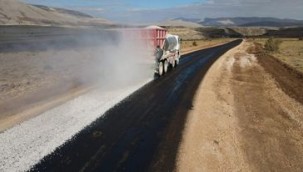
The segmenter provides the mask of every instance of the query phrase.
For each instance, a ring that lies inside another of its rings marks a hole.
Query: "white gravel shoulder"
[[[113,106],[150,81],[150,79],[140,84],[119,90],[116,90],[108,92],[97,90],[87,93],[48,111],[34,118],[24,122],[0,134],[0,171],[27,171],[34,165],[39,162],[42,158],[51,153],[58,147],[62,145],[85,127],[89,125]]]

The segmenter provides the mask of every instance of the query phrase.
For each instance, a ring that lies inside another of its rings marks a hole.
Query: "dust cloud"
[[[96,83],[102,86],[111,87],[122,87],[131,85],[152,78],[153,74],[153,55],[152,57],[153,50],[146,42],[147,40],[140,38],[140,31],[135,31],[139,34],[131,33],[126,30],[121,29],[117,30],[110,30],[100,31],[96,32],[101,34],[96,37],[93,37],[88,34],[82,35],[79,37],[81,42],[76,42],[77,46],[85,47],[77,50],[81,55],[83,59],[75,58],[70,58],[71,63],[78,63],[79,68],[76,69],[75,74],[75,81],[84,84]],[[86,62],[82,63],[84,58]]]
[[[152,78],[154,70],[153,69],[153,64],[154,60],[152,54],[153,52],[152,47],[147,44],[146,40],[140,38],[140,32],[137,36],[135,33],[131,33],[121,30],[123,31],[117,31],[118,35],[117,40],[115,44],[109,44],[102,47],[102,51],[100,55],[101,60],[99,63],[102,67],[105,80],[107,84],[111,85],[112,84],[116,85],[123,86],[131,84]]]
[[[148,45],[147,41],[140,36],[140,30],[130,32],[125,29],[82,28],[72,28],[40,27],[30,26],[26,27],[10,26],[10,28],[0,28],[0,32],[6,33],[0,36],[4,40],[0,47],[1,51],[0,56],[0,66],[0,127],[1,125],[1,120],[9,116],[17,114],[27,108],[40,102],[47,102],[51,99],[73,95],[77,95],[82,90],[93,87],[102,90],[101,94],[107,91],[115,91],[115,89],[121,89],[152,80],[154,69],[153,49]]]
[[[146,46],[145,41],[135,35],[119,30],[86,30],[74,35],[69,33],[49,35],[43,40],[44,44],[40,44],[34,41],[40,41],[41,37],[37,40],[31,36],[27,40],[31,39],[34,43],[13,47],[5,53],[1,52],[0,57],[1,62],[0,93],[0,171],[27,171],[42,160],[46,156],[50,154],[69,140],[76,134],[100,117],[109,109],[125,99],[132,93],[144,85],[153,75],[153,65],[152,50]],[[88,87],[94,88],[85,92]]]

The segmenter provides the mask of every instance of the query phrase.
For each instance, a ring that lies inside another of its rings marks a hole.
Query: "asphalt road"
[[[51,154],[44,158],[41,162],[31,169],[31,171],[149,171],[160,170],[170,171],[174,168],[174,164],[178,147],[186,117],[187,111],[191,109],[191,103],[196,90],[205,73],[214,61],[223,54],[230,49],[241,43],[240,39],[227,44],[195,52],[182,56],[179,66],[164,77],[154,80],[111,109],[89,126],[79,133],[71,140]],[[159,154],[159,150],[165,142],[171,144],[167,150],[162,162],[157,161]],[[167,132],[168,126],[175,126],[173,138],[168,141]],[[165,164],[165,168],[160,167]]]

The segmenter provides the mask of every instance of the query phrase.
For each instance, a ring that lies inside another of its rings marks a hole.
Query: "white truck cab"
[[[157,47],[155,55],[156,55],[156,65],[155,74],[159,76],[161,76],[168,72],[169,69],[173,69],[174,68],[179,64],[180,52],[181,45],[180,44],[180,40],[179,36],[175,35],[167,34],[162,47]]]

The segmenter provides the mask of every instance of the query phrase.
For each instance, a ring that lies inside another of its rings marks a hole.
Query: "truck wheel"
[[[173,60],[172,65],[171,63],[172,68],[175,68],[176,66],[176,60]]]
[[[175,60],[175,66],[178,66],[179,64],[179,59]]]
[[[162,76],[164,73],[164,67],[163,62],[160,62],[159,65],[158,72],[159,76]]]
[[[165,60],[164,63],[164,68],[163,66],[164,72],[165,73],[169,72],[168,71],[169,64],[167,60]]]

